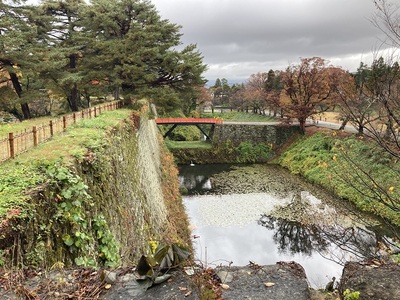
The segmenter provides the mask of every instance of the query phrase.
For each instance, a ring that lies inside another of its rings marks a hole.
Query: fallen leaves
[[[275,285],[276,284],[271,282],[267,282],[263,284],[267,287],[271,287]]]
[[[230,286],[226,284],[220,284],[221,287],[226,290],[230,288]]]
[[[104,293],[113,286],[105,282],[100,278],[101,273],[91,268],[84,268],[73,270],[60,269],[61,265],[56,265],[51,272],[43,273],[28,269],[24,270],[14,271],[10,273],[0,273],[0,299],[2,291],[11,291],[22,296],[27,299],[52,299],[61,297],[64,299],[101,299],[101,294]]]

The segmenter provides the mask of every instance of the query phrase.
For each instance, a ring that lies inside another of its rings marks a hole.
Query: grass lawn
[[[12,132],[13,133],[15,134],[20,133],[26,130],[32,130],[33,125],[34,126],[38,126],[46,124],[46,125],[50,123],[48,121],[57,119],[57,117],[52,116],[54,117],[48,116],[50,117],[45,117],[35,118],[27,120],[20,122],[14,123],[0,124],[0,139],[8,137],[8,134]]]
[[[219,118],[226,121],[257,122],[261,122],[276,121],[277,119],[272,116],[256,114],[252,113],[238,112],[217,112],[217,111],[213,113],[209,112],[202,113],[201,117],[208,118]]]
[[[165,143],[169,149],[210,149],[212,148],[212,144],[210,142],[206,141],[174,141],[167,139],[166,138]]]

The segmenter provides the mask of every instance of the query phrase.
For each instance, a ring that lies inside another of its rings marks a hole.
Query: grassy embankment
[[[94,149],[100,147],[104,142],[106,138],[106,131],[101,129],[111,128],[129,116],[129,110],[115,110],[117,111],[107,112],[97,118],[88,120],[82,120],[78,125],[69,127],[65,134],[56,135],[49,141],[43,144],[40,144],[35,148],[18,156],[14,160],[10,160],[0,164],[0,219],[3,219],[11,209],[18,209],[23,216],[29,212],[29,196],[26,192],[35,188],[46,181],[46,177],[42,170],[41,166],[50,164],[60,160],[69,161],[73,159],[81,159],[86,152],[88,147]],[[20,123],[8,124],[0,126],[0,136],[4,136],[9,132],[19,132],[48,122],[51,118],[41,118],[25,121]],[[78,126],[80,130],[73,130]]]
[[[310,136],[304,136],[285,151],[277,160],[279,164],[289,169],[292,173],[301,175],[311,182],[319,185],[333,192],[341,198],[352,202],[361,210],[386,219],[396,226],[400,226],[400,175],[400,167],[397,161],[370,140],[355,136],[339,137],[336,131],[316,133]]]

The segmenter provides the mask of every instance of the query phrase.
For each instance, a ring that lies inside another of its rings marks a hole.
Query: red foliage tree
[[[335,78],[332,74],[332,67],[328,65],[326,61],[318,56],[311,58],[305,58],[301,59],[301,63],[297,65],[291,65],[282,73],[283,93],[281,93],[280,104],[285,116],[298,120],[302,131],[305,132],[306,119],[312,116],[325,111],[330,108],[336,99],[335,86]]]

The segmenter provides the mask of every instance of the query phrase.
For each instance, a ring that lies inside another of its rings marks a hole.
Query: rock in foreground
[[[360,292],[359,300],[373,299],[376,300],[389,300],[400,299],[400,265],[396,264],[387,264],[379,265],[368,263],[349,262],[344,267],[339,289],[342,295],[347,289],[351,292]]]
[[[310,293],[304,269],[298,264],[294,262],[279,262],[273,265],[262,266],[252,263],[244,267],[218,267],[213,271],[217,278],[216,288],[222,293],[221,298],[225,300],[247,299],[258,300],[264,299],[275,300],[289,299],[304,300],[310,299]],[[181,271],[173,272],[173,278],[167,282],[154,286],[148,289],[145,294],[134,299],[199,299],[199,279],[194,275],[190,276]],[[130,283],[125,284],[117,286],[110,290],[105,299],[109,300],[120,299],[128,299],[133,291],[129,291]]]

